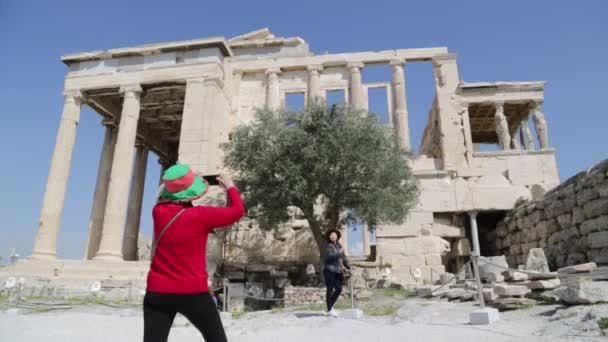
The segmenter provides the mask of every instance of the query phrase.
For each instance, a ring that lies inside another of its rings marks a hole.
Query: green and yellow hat
[[[192,200],[202,197],[208,189],[206,182],[199,176],[195,175],[188,165],[179,164],[170,167],[163,173],[162,180],[164,187],[159,196],[159,201],[180,201],[180,202]]]

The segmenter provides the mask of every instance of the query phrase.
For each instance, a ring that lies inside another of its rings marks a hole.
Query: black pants
[[[227,340],[222,323],[215,305],[209,293],[185,294],[171,294],[147,292],[144,299],[144,342],[166,342],[176,313],[184,315],[202,334],[206,342],[226,342]]]
[[[328,311],[332,309],[339,297],[342,291],[342,282],[343,278],[341,273],[337,273],[331,272],[327,270],[324,270],[324,274],[326,286],[327,287],[326,298],[327,309]]]

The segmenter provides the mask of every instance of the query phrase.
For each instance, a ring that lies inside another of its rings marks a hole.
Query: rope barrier
[[[505,270],[512,271],[534,276],[546,278],[565,278],[588,277],[593,277],[597,275],[608,275],[608,269],[604,270],[585,273],[573,273],[567,274],[553,273],[533,272],[535,271],[520,270],[507,267],[484,260],[482,260],[482,264],[488,264]]]

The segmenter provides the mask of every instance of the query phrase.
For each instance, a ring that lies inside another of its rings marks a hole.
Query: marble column
[[[520,128],[520,138],[525,149],[526,150],[530,151],[534,150],[534,144],[533,137],[528,125],[529,117],[526,117],[525,119],[521,121]]]
[[[136,147],[134,167],[128,204],[127,215],[123,243],[123,254],[124,260],[133,261],[138,260],[138,239],[140,227],[140,223],[146,173],[148,156],[148,148],[142,144],[137,144]]]
[[[99,247],[101,236],[109,182],[112,163],[117,136],[117,128],[112,124],[108,124],[104,127],[106,128],[102,151],[98,168],[97,178],[94,195],[93,204],[88,226],[88,236],[84,258],[86,260],[93,258]]]
[[[321,88],[320,73],[324,68],[320,65],[308,65],[307,68],[309,76],[308,83],[308,92],[307,99],[309,103],[324,98],[323,92]]]
[[[367,256],[371,254],[369,239],[369,228],[366,224],[362,224],[362,234],[363,256]]]
[[[510,145],[511,149],[516,150],[521,150],[521,144],[520,144],[517,136],[517,132],[513,132],[513,133],[511,136],[511,143]]]
[[[348,255],[348,228],[349,228],[347,224],[341,231],[341,237],[339,240],[339,241],[342,246],[344,250],[345,255]]]
[[[365,65],[362,63],[350,63],[346,66],[349,69],[350,77],[349,105],[353,108],[363,110],[367,107],[364,102],[365,98],[363,92],[363,88],[361,70]]]
[[[100,247],[94,259],[123,261],[122,249],[123,237],[123,230],[126,218],[126,209],[129,193],[129,185],[132,171],[134,148],[136,137],[138,120],[140,112],[140,99],[141,87],[139,85],[121,86],[121,91],[124,95],[123,103],[116,146],[113,160],[103,225]]]
[[[409,117],[407,107],[405,83],[404,68],[405,60],[397,59],[393,59],[390,63],[392,68],[393,78],[392,86],[393,88],[393,125],[401,148],[408,151],[411,150],[409,123]]]
[[[548,138],[547,123],[544,115],[542,111],[542,101],[535,101],[532,111],[532,117],[540,147],[540,149],[548,149],[549,147]]]
[[[57,133],[55,145],[48,177],[39,221],[39,226],[35,241],[31,258],[36,259],[56,259],[56,247],[58,234],[70,170],[73,151],[76,139],[77,126],[80,118],[82,95],[80,91],[76,90],[66,90],[64,93],[64,105],[59,128]]]
[[[266,71],[267,80],[266,99],[266,106],[271,110],[278,110],[280,106],[281,101],[280,96],[280,87],[278,75],[280,72],[280,68],[271,68]]]
[[[496,102],[495,105],[496,110],[495,113],[495,117],[496,131],[498,139],[498,143],[501,150],[510,150],[511,138],[509,132],[508,123],[506,117],[504,113],[504,102]]]

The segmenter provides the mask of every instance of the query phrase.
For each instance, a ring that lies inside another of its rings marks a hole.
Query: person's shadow
[[[314,317],[324,317],[325,315],[321,313],[313,313],[307,312],[309,313],[297,313],[293,315],[296,317],[302,319]]]

